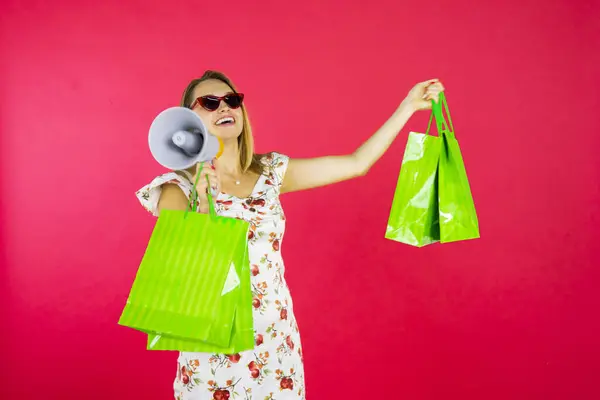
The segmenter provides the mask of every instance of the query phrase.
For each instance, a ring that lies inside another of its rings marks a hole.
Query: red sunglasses
[[[208,111],[215,111],[219,108],[221,101],[224,101],[226,105],[232,109],[238,109],[242,104],[244,97],[243,93],[231,93],[221,97],[210,95],[199,97],[194,101],[190,107],[191,110],[198,104]]]

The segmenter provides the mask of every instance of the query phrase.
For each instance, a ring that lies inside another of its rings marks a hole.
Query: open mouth
[[[234,118],[227,116],[229,117],[223,117],[216,121],[215,125],[220,126],[222,126],[233,125],[235,122]]]

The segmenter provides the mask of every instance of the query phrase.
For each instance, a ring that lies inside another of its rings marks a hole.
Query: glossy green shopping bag
[[[429,134],[431,123],[431,118],[426,133],[410,132],[405,150],[388,220],[385,238],[418,247],[424,246],[439,241],[440,235],[438,220],[438,167],[440,155],[440,138]]]
[[[442,91],[438,103],[432,101],[432,111],[427,130],[425,134],[410,132],[389,216],[385,237],[392,240],[419,247],[438,242],[446,243],[480,237],[477,217],[460,148],[455,136],[445,96]],[[438,136],[429,135],[432,119],[436,122]],[[443,110],[445,110],[450,124],[444,119]]]
[[[235,301],[234,321],[230,339],[229,345],[217,344],[217,340],[211,336],[205,341],[179,337],[169,335],[148,333],[147,350],[172,350],[194,352],[203,352],[219,354],[233,354],[248,350],[253,349],[255,344],[254,339],[254,334],[252,304],[252,294],[250,277],[249,260],[245,251],[245,260],[241,263],[237,263],[239,280],[239,287],[235,289],[236,294]],[[226,309],[217,313],[217,318],[225,318],[225,315],[230,316]],[[247,236],[243,236],[245,241]]]
[[[249,285],[250,274],[247,251],[247,233],[249,224],[242,220],[217,216],[213,204],[212,198],[209,193],[210,211],[209,215],[186,211],[166,210],[161,211],[136,276],[118,324],[147,333],[156,346],[163,337],[200,341],[207,347],[221,348],[231,346],[234,325],[239,312],[245,309],[251,312],[251,300],[242,305],[241,299],[251,296]],[[252,318],[243,321],[242,333],[253,340]],[[196,196],[192,196],[192,210],[196,205]],[[242,294],[242,285],[248,293]]]
[[[213,343],[215,342],[210,340],[205,341],[175,337],[167,335],[148,334],[147,350],[172,350],[194,352],[205,352],[219,354],[233,354],[248,350],[253,349],[255,344],[254,340],[253,317],[251,304],[252,300],[250,277],[250,271],[246,267],[240,274],[241,279],[235,314],[233,329],[231,333],[231,340],[228,346],[220,346]],[[250,265],[246,263],[243,265]]]
[[[438,125],[438,131],[442,140],[439,162],[439,182],[438,187],[440,243],[446,243],[480,238],[478,219],[461,151],[455,133],[445,95],[442,91],[438,103],[434,103],[433,108],[434,116]],[[448,118],[447,122],[443,114],[444,109]]]

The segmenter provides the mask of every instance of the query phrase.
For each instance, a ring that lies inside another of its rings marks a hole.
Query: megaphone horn
[[[219,157],[223,151],[223,142],[218,138],[210,133],[198,115],[188,108],[182,107],[172,107],[163,111],[155,118],[150,126],[148,140],[151,153],[155,160],[164,167],[173,170],[183,170],[189,168],[198,163],[207,162]]]

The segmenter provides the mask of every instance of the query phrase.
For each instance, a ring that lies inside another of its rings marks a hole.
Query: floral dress
[[[293,400],[305,399],[303,358],[298,325],[294,316],[292,299],[284,275],[285,269],[281,253],[281,249],[285,226],[285,217],[279,198],[281,184],[288,162],[288,157],[277,153],[271,153],[261,158],[266,170],[259,178],[250,196],[244,199],[222,193],[215,196],[215,208],[218,215],[242,219],[250,223],[248,234],[248,248],[251,267],[252,300],[255,336],[255,349],[237,354],[216,354],[185,352],[179,352],[176,376],[174,382],[174,393],[177,400],[226,399],[255,400]],[[159,176],[135,193],[146,210],[157,216],[157,205],[163,183],[176,183],[189,198],[192,184],[190,175],[184,171],[180,173],[170,172]]]

